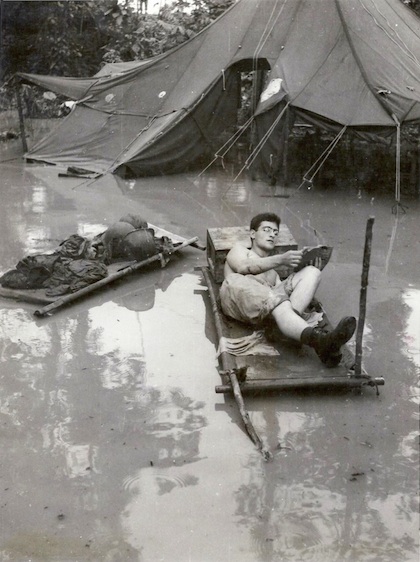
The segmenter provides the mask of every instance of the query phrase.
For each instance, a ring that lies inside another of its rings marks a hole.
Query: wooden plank
[[[335,376],[326,378],[322,377],[283,379],[247,380],[239,385],[242,393],[263,392],[279,390],[300,389],[309,389],[313,388],[324,389],[343,389],[360,388],[364,386],[380,386],[384,385],[384,377],[366,377],[349,375],[347,376]],[[232,393],[232,387],[228,384],[215,386],[216,393]]]
[[[211,240],[213,247],[216,252],[230,250],[235,243],[243,243],[245,246],[250,247],[250,228],[246,226],[236,226],[232,227],[208,228],[209,239]],[[278,239],[275,245],[277,251],[287,251],[283,248],[292,249],[297,249],[298,246],[289,229],[286,224],[281,224],[280,226]]]
[[[237,376],[237,370],[235,366],[235,357],[223,351],[220,358],[224,372],[224,376],[229,378],[229,386],[234,395],[237,404],[245,427],[248,434],[251,439],[266,460],[270,459],[271,455],[264,445],[260,437],[253,426],[252,422],[247,411],[243,400],[239,383]],[[223,337],[225,328],[222,317],[220,313],[215,290],[210,278],[210,274],[207,268],[203,268],[202,272],[207,284],[214,318],[217,336],[219,340]]]
[[[7,288],[0,285],[0,297],[17,300],[18,301],[36,304],[47,304],[55,301],[54,297],[45,297],[45,291],[41,289],[35,290],[20,290]]]

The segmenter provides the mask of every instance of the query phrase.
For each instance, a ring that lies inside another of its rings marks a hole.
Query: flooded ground
[[[366,219],[375,215],[363,361],[369,374],[386,378],[378,397],[373,388],[357,392],[293,392],[245,398],[251,419],[275,458],[266,463],[244,431],[233,399],[213,392],[220,380],[215,355],[215,332],[198,266],[206,264],[206,254],[190,247],[165,269],[153,269],[120,282],[43,320],[34,318],[35,306],[0,298],[1,332],[0,415],[0,561],[27,562],[221,562],[418,562],[419,402],[420,344],[419,201],[405,201],[406,213],[392,214],[393,196],[345,190],[281,189],[244,179],[232,184],[229,172],[214,171],[197,178],[194,174],[127,181],[111,176],[94,181],[58,177],[58,168],[26,164],[9,153],[0,166],[2,182],[0,273],[14,267],[18,260],[29,253],[49,251],[71,234],[95,235],[130,211],[185,237],[198,236],[205,242],[207,227],[247,224],[254,213],[265,210],[279,212],[300,245],[325,242],[334,246],[333,258],[325,270],[319,296],[334,324],[342,315],[358,313]]]

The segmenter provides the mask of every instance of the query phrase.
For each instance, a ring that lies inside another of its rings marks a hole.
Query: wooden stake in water
[[[372,233],[375,217],[371,216],[367,221],[365,239],[361,284],[360,300],[359,307],[359,319],[357,328],[356,339],[355,366],[355,376],[361,376],[362,372],[362,352],[363,336],[366,313],[366,303],[369,271],[372,240]]]

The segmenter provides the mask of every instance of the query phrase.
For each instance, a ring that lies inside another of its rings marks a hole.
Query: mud
[[[378,397],[371,388],[358,392],[289,392],[245,399],[254,426],[275,456],[266,463],[246,435],[233,400],[213,392],[220,381],[215,354],[215,333],[206,292],[196,267],[206,263],[205,253],[189,247],[165,269],[152,269],[119,282],[42,320],[33,317],[35,306],[0,298],[1,333],[0,414],[0,557],[1,561],[202,562],[302,562],[414,562],[418,560],[418,450],[420,347],[420,284],[418,274],[419,200],[404,201],[408,209],[393,215],[394,196],[347,189],[272,188],[261,182],[242,179],[232,184],[230,170],[128,181],[111,176],[92,181],[58,177],[58,168],[26,164],[12,155],[0,165],[2,181],[0,272],[8,271],[25,254],[50,250],[70,234],[94,235],[128,212],[140,213],[147,220],[183,236],[198,236],[205,242],[207,227],[247,224],[254,213],[264,210],[278,211],[300,244],[327,243],[335,247],[318,295],[334,323],[344,314],[358,314],[366,218],[375,216],[363,358],[368,373],[386,378]]]

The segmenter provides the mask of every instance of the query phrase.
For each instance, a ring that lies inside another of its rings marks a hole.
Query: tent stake
[[[355,376],[361,376],[362,372],[362,347],[363,335],[366,313],[366,302],[369,271],[372,239],[372,231],[375,218],[372,216],[367,220],[365,239],[361,284],[359,311],[359,319],[357,328],[356,341],[355,364]]]

